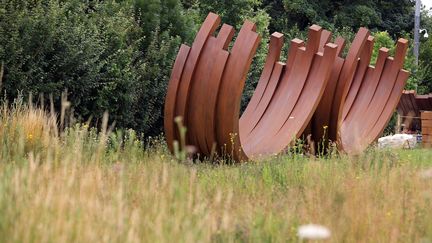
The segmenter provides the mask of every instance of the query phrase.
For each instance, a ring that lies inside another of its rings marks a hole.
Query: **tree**
[[[360,27],[366,27],[374,31],[388,31],[391,36],[394,37],[405,32],[411,32],[413,21],[413,12],[414,2],[410,0],[405,0],[399,1],[393,0],[381,1],[367,0],[272,0],[265,0],[264,5],[271,17],[270,30],[286,31],[296,25],[301,31],[312,24],[317,24],[327,29],[340,29],[344,27],[350,27],[354,32]]]
[[[432,66],[431,62],[432,58],[432,37],[425,38],[421,34],[420,53],[419,57],[418,80],[418,87],[419,93],[426,94],[432,92]],[[422,11],[421,28],[426,29],[429,33],[429,35],[432,34],[432,18],[431,11],[426,10]]]
[[[104,111],[109,111],[111,121],[115,121],[118,127],[135,129],[148,135],[159,134],[162,129],[162,112],[165,93],[171,67],[180,43],[192,40],[194,25],[183,10],[179,0],[126,0],[122,1],[108,0],[101,1],[61,0],[39,0],[35,1],[11,0],[0,0],[0,62],[4,63],[5,73],[3,79],[3,87],[9,100],[15,99],[20,91],[25,94],[53,94],[56,107],[60,107],[60,97],[63,90],[68,90],[69,98],[76,113],[83,121],[91,118],[95,121],[103,115]]]
[[[9,99],[15,99],[21,90],[26,96],[31,91],[35,96],[41,93],[53,95],[56,106],[60,107],[60,94],[67,89],[69,93],[69,98],[72,102],[76,113],[84,119],[101,117],[105,109],[109,111],[113,119],[125,126],[132,126],[132,117],[127,108],[132,106],[135,100],[134,87],[137,75],[132,69],[135,55],[140,51],[137,41],[140,31],[133,18],[133,9],[122,3],[117,3],[113,1],[85,3],[75,0],[68,1],[42,0],[38,1],[0,0],[0,59],[5,63],[5,73],[3,83],[3,87]]]
[[[149,135],[155,135],[162,132],[163,124],[163,107],[167,85],[169,80],[172,66],[177,54],[177,50],[182,42],[191,43],[195,34],[195,25],[191,16],[187,14],[179,0],[135,0],[135,6],[136,12],[135,16],[144,33],[142,44],[141,68],[137,91],[138,93],[136,110],[134,120],[141,131],[145,131]]]

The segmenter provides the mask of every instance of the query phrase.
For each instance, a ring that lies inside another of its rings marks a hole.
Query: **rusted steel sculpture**
[[[404,90],[402,94],[402,96],[397,107],[398,113],[403,116],[412,116],[419,117],[421,111],[432,111],[432,94],[421,95],[417,94],[415,90]]]
[[[422,111],[432,111],[432,94],[421,95],[417,94],[415,90],[404,90],[400,100],[397,107],[398,114],[400,115],[403,120],[404,125],[404,129],[415,131],[421,129],[421,124],[420,115]]]
[[[312,136],[316,142],[324,136],[323,128],[328,126],[328,140],[336,141],[339,149],[348,153],[357,153],[362,151],[380,136],[392,115],[398,103],[409,73],[402,69],[408,45],[407,39],[399,39],[397,44],[394,58],[389,57],[389,50],[385,48],[380,48],[375,67],[369,66],[371,59],[374,42],[367,29],[361,28],[357,34],[345,59],[338,57],[333,67],[331,78],[324,95],[312,121]],[[344,43],[341,38],[339,42]]]
[[[422,133],[422,143],[424,148],[432,148],[432,111],[422,111],[421,113]]]
[[[234,28],[225,24],[219,30],[217,36],[213,36],[220,23],[220,17],[210,12],[199,31],[192,46],[181,45],[168,87],[165,105],[165,129],[167,144],[172,152],[174,140],[180,140],[174,120],[178,116],[182,117],[187,128],[186,144],[195,146],[199,154],[207,156],[215,152],[227,154],[238,161],[279,153],[306,131],[312,134],[313,139],[319,140],[325,134],[324,127],[329,129],[328,138],[338,142],[341,149],[347,152],[360,151],[378,136],[383,129],[396,106],[408,75],[406,71],[401,70],[407,46],[406,40],[399,40],[395,58],[388,58],[388,49],[381,49],[376,68],[369,66],[372,52],[373,40],[367,29],[360,29],[345,59],[341,55],[345,41],[341,38],[337,38],[334,44],[329,42],[332,34],[316,25],[310,26],[307,44],[297,38],[291,41],[286,64],[279,61],[284,42],[282,34],[276,32],[271,35],[268,55],[256,89],[246,109],[240,118],[240,102],[247,74],[261,38],[255,31],[256,25],[246,20],[229,52],[228,50],[234,34]],[[356,129],[363,140],[358,147],[353,145],[353,138],[348,131]]]

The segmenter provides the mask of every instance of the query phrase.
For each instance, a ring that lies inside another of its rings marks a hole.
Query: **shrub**
[[[184,17],[184,21],[171,26],[172,21],[163,21],[166,15],[175,16],[174,11],[179,17],[185,16],[177,0],[155,1],[156,9],[140,8],[139,1],[123,1],[39,0],[30,2],[21,0],[0,0],[0,62],[4,62],[4,69],[3,87],[9,100],[16,98],[19,92],[38,94],[53,94],[56,107],[60,107],[61,93],[67,89],[75,114],[79,114],[81,120],[86,120],[91,118],[95,121],[99,119],[105,111],[109,111],[111,121],[116,121],[117,127],[132,128],[149,135],[160,132],[162,122],[161,113],[169,72],[179,44],[185,40],[187,31],[183,31],[190,22]]]

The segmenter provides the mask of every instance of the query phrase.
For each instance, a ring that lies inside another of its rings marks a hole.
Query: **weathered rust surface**
[[[422,143],[423,147],[428,148],[432,148],[432,111],[422,111],[421,113],[422,133]]]
[[[184,68],[178,89],[176,101],[175,106],[175,115],[181,117],[185,120],[185,124],[189,124],[187,122],[188,105],[189,105],[188,101],[190,94],[190,88],[198,61],[200,60],[200,56],[206,42],[211,33],[215,31],[218,26],[220,22],[220,18],[217,14],[210,13],[205,20],[203,24],[198,32],[190,51]],[[189,139],[193,136],[193,129],[189,129],[188,135],[186,139],[187,143],[189,143]]]
[[[167,144],[170,150],[173,151],[173,146],[174,140],[180,140],[176,135],[176,125],[174,121],[175,117],[175,110],[177,98],[177,93],[180,81],[183,71],[190,49],[191,48],[183,44],[180,49],[174,64],[169,84],[168,84],[164,110],[164,125],[165,133]]]
[[[432,111],[432,94],[421,95],[417,94],[415,90],[404,90],[403,92],[397,108],[400,115],[405,116],[412,116],[419,117],[422,110],[423,111]]]
[[[328,80],[327,72],[329,71],[331,66],[324,65],[320,65],[322,56],[318,54],[319,45],[320,43],[321,27],[314,25],[309,30],[309,40],[305,47],[301,47],[296,50],[295,58],[290,69],[289,65],[287,71],[283,74],[278,88],[274,96],[265,113],[253,131],[249,134],[240,134],[240,138],[244,139],[244,149],[246,153],[255,157],[263,155],[272,154],[280,152],[280,147],[286,147],[292,140],[297,138],[297,130],[302,128],[303,125],[307,125],[308,116],[313,114],[313,110],[308,109],[300,116],[292,116],[295,106],[313,105],[317,105],[321,97],[322,92]],[[310,88],[310,83],[316,84],[317,95],[308,97],[306,103],[299,102],[301,95],[307,90],[306,83]],[[330,56],[330,62],[333,62],[336,52],[331,58],[332,52],[326,52],[326,57]],[[292,125],[293,130],[288,134],[282,132]],[[300,127],[297,125],[298,121],[302,123]],[[318,76],[317,71],[324,75]]]
[[[272,97],[277,86],[282,69],[281,64],[277,68],[280,57],[281,52],[284,42],[282,34],[276,32],[272,34],[270,38],[269,51],[260,79],[253,95],[247,107],[243,113],[240,119],[240,133],[245,134],[249,134],[257,124],[257,119],[259,120],[264,112],[269,102]]]
[[[246,109],[240,118],[240,101],[248,72],[261,38],[255,31],[256,25],[246,20],[231,48],[228,52],[235,30],[229,25],[223,25],[216,36],[213,36],[220,23],[220,17],[210,12],[200,29],[191,48],[182,44],[174,66],[168,88],[165,106],[165,130],[167,142],[171,152],[174,140],[179,140],[174,119],[177,115],[183,117],[187,130],[187,144],[195,146],[199,154],[206,156],[216,153],[228,155],[238,161],[258,158],[282,152],[294,141],[303,134],[311,134],[316,143],[322,138],[337,141],[342,152],[355,153],[362,150],[377,138],[390,118],[398,103],[405,83],[409,74],[402,69],[408,41],[401,39],[398,43],[394,59],[389,57],[389,50],[381,48],[375,68],[370,66],[373,44],[373,39],[366,28],[361,28],[357,34],[346,57],[341,56],[346,42],[338,36],[333,45],[331,32],[314,25],[309,28],[307,44],[298,39],[292,40],[285,63],[280,62],[280,55],[284,44],[283,35],[276,32],[271,36],[268,55],[256,89]],[[405,110],[408,104],[401,102],[397,110]],[[429,102],[429,96],[423,102]]]
[[[312,121],[312,138],[317,142],[321,143],[323,137],[325,142],[329,140],[337,142],[338,147],[341,151],[353,154],[362,151],[379,137],[392,115],[399,101],[404,86],[409,74],[402,68],[408,45],[407,40],[399,39],[394,59],[389,56],[389,51],[386,47],[380,49],[375,68],[370,64],[373,47],[373,37],[369,36],[368,30],[362,28],[358,32],[341,69],[338,69],[338,57],[333,67],[331,79]],[[337,83],[336,92],[332,89],[330,84]],[[326,116],[330,112],[330,117]],[[347,64],[350,59],[351,63]]]
[[[423,127],[420,119],[419,119],[421,112],[426,111],[432,111],[432,94],[418,95],[415,90],[404,90],[400,100],[397,107],[398,114],[402,117],[402,121],[404,125],[404,129],[414,131],[421,129],[423,132]]]
[[[394,58],[388,57],[388,49],[381,48],[375,68],[369,67],[364,78],[363,83],[358,92],[357,97],[346,116],[339,121],[340,127],[338,134],[338,144],[340,149],[348,153],[358,153],[362,151],[381,134],[389,120],[397,105],[403,90],[405,83],[408,78],[408,73],[402,69],[408,45],[408,41],[400,38],[397,44]],[[349,109],[345,105],[343,109]]]

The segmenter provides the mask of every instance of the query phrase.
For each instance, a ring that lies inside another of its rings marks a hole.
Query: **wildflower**
[[[31,140],[30,141],[33,139],[33,135],[31,133],[27,135],[27,140]]]
[[[112,167],[112,168],[115,173],[119,173],[123,170],[123,166],[120,161],[117,161]]]
[[[421,178],[426,179],[432,179],[432,168],[421,172],[420,175]]]
[[[182,117],[180,116],[176,116],[178,117],[175,117],[174,121],[177,123],[179,123],[183,121]]]
[[[331,235],[331,233],[329,229],[323,226],[314,224],[309,224],[307,225],[303,225],[299,227],[298,232],[298,237],[303,240],[321,240],[328,239]]]
[[[188,155],[192,156],[194,154],[198,152],[198,150],[195,146],[189,145],[186,146],[186,151]]]

